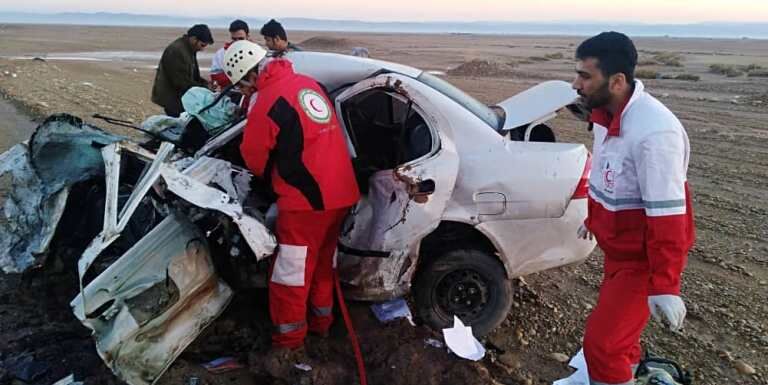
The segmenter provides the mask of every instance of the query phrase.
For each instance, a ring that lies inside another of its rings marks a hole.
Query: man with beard
[[[290,51],[301,51],[299,47],[288,41],[287,34],[282,24],[273,19],[271,19],[261,27],[260,32],[264,38],[265,44],[273,53],[274,56],[281,56]]]
[[[593,125],[594,143],[588,202],[588,217],[577,233],[580,238],[595,237],[605,256],[604,274],[597,305],[587,321],[584,339],[584,352],[592,385],[630,385],[635,383],[633,369],[641,359],[640,335],[652,314],[659,322],[664,318],[672,330],[680,330],[687,312],[680,295],[680,283],[688,252],[694,241],[693,215],[686,174],[689,157],[689,143],[685,129],[671,111],[644,90],[643,82],[634,79],[637,52],[632,40],[619,32],[604,32],[585,41],[576,50],[576,78],[573,83],[584,105],[592,111],[589,118]]]
[[[230,25],[229,29],[231,41],[225,43],[223,47],[218,50],[213,57],[210,72],[211,82],[214,83],[220,87],[225,87],[231,84],[224,70],[224,54],[227,48],[232,44],[237,41],[250,39],[248,24],[244,20],[236,19]]]
[[[184,110],[181,99],[185,92],[193,87],[208,87],[208,82],[200,76],[197,58],[196,54],[214,43],[211,32],[206,24],[197,24],[190,28],[185,35],[180,37],[166,47],[159,62],[152,91],[151,100],[156,104],[164,108],[165,113],[169,116],[178,117]]]

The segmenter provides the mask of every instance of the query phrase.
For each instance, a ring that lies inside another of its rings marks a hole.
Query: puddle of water
[[[12,146],[29,138],[33,132],[37,125],[19,111],[16,107],[6,100],[0,99],[0,154]]]

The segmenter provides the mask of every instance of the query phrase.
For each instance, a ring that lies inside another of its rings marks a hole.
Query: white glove
[[[578,229],[577,232],[577,237],[580,239],[585,239],[583,240],[589,239],[590,241],[594,239],[593,235],[583,223],[582,223]]]
[[[648,297],[648,303],[652,316],[659,322],[663,322],[662,318],[662,314],[668,323],[671,330],[676,331],[682,329],[683,324],[686,314],[686,308],[684,303],[680,296],[672,295],[656,295]]]

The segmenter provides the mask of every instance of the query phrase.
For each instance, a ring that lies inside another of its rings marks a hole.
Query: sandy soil
[[[693,372],[696,385],[768,384],[768,162],[768,77],[728,76],[708,72],[711,64],[768,66],[768,41],[655,38],[636,39],[644,69],[668,76],[683,74],[700,76],[700,81],[646,79],[647,87],[678,115],[688,130],[692,146],[689,176],[693,192],[698,236],[683,281],[683,293],[690,310],[684,332],[673,334],[652,323],[642,338],[646,349],[681,363]],[[465,362],[423,342],[435,333],[425,328],[400,324],[381,326],[372,318],[366,304],[352,304],[352,311],[362,343],[371,384],[546,384],[569,373],[565,364],[552,357],[553,352],[571,355],[579,349],[585,319],[596,301],[602,266],[599,249],[586,263],[533,275],[519,281],[514,306],[506,321],[485,340],[490,354],[480,363]],[[148,101],[156,60],[79,61],[55,60],[55,55],[100,51],[135,51],[157,55],[167,43],[181,33],[181,29],[151,29],[0,25],[0,92],[35,119],[59,111],[87,117],[97,112],[136,122],[161,110]],[[403,35],[291,32],[290,39],[311,49],[345,52],[355,46],[368,46],[372,56],[447,73],[447,79],[486,103],[494,103],[542,80],[573,78],[573,52],[581,37],[513,37],[462,35]],[[48,384],[73,371],[91,384],[119,383],[100,362],[85,331],[70,314],[66,303],[74,296],[70,270],[59,266],[50,279],[23,279],[17,276],[0,276],[0,384],[13,383],[9,368],[27,356],[40,364],[42,373],[29,383]],[[268,327],[264,292],[240,293],[230,309],[189,348],[158,384],[180,384],[193,374],[208,384],[292,383],[309,384],[342,384],[355,382],[354,367],[342,325],[336,325],[328,340],[310,339],[308,351],[314,371],[285,378],[272,380],[259,369],[259,360],[267,346]],[[592,144],[583,124],[564,114],[555,121],[559,140]],[[208,375],[198,364],[221,355],[235,355],[247,368],[223,375]],[[650,63],[661,53],[678,54],[679,66]],[[19,136],[5,127],[0,143],[4,149]],[[11,59],[16,56],[45,57],[45,61]],[[216,31],[217,41],[225,41],[225,30]],[[752,367],[757,374],[746,374],[742,362]]]

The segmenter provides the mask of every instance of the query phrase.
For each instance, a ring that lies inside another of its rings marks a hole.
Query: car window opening
[[[433,146],[432,134],[425,121],[410,101],[381,89],[375,89],[364,92],[345,101],[341,106],[347,129],[356,151],[357,156],[353,161],[362,193],[367,193],[369,179],[374,173],[384,170],[392,170],[399,166],[421,158],[432,152]]]

